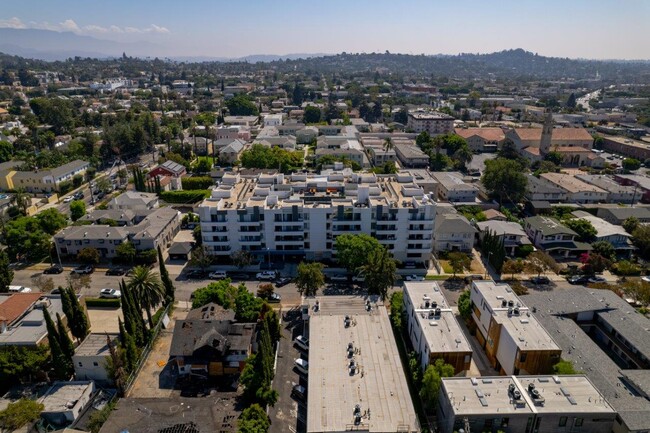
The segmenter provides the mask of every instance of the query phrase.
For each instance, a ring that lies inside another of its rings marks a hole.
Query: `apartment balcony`
[[[230,246],[230,241],[228,240],[213,240],[210,238],[205,239],[204,237],[203,242],[206,246]]]
[[[258,237],[244,237],[239,239],[239,243],[242,245],[256,245],[261,243],[262,241],[262,237],[260,236],[256,236]]]
[[[243,233],[258,233],[262,230],[260,225],[249,225],[247,226],[243,226],[239,227],[238,232]]]
[[[385,226],[381,226],[377,225],[375,231],[378,233],[384,233],[395,232],[397,229],[395,225]]]
[[[332,227],[332,231],[333,233],[338,232],[357,232],[361,231],[361,225],[333,225]]]
[[[410,253],[430,253],[432,250],[432,245],[430,244],[417,244],[415,245],[411,245],[407,246],[407,252]]]
[[[409,226],[409,233],[417,234],[426,233],[431,233],[433,230],[433,225],[429,226],[425,225],[413,225]]]
[[[432,239],[432,235],[430,234],[426,235],[420,234],[421,235],[414,234],[412,234],[408,236],[408,240],[411,241],[431,241]]]
[[[279,233],[283,233],[292,232],[294,233],[299,232],[303,232],[305,227],[301,226],[277,226],[274,228],[274,232]]]

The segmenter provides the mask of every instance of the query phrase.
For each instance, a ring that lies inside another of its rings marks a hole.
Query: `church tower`
[[[553,123],[552,112],[550,108],[546,108],[544,115],[544,121],[540,143],[540,154],[544,155],[548,154],[551,150],[551,144],[553,129]]]

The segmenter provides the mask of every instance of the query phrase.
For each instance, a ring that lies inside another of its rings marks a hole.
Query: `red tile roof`
[[[594,139],[585,128],[557,128],[553,130],[552,141],[580,140],[591,141]],[[515,132],[521,140],[541,140],[542,128],[516,128]]]
[[[505,134],[501,128],[457,128],[455,130],[456,134],[466,139],[476,135],[487,141],[499,141],[505,139]]]
[[[10,324],[23,315],[24,312],[44,294],[37,291],[37,293],[16,293],[9,296],[4,302],[0,303],[0,317],[3,317],[6,322]]]

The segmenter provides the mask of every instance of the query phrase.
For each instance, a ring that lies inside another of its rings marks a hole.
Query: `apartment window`
[[[582,427],[583,425],[584,419],[582,418],[576,418],[574,422],[574,427]]]
[[[527,353],[521,353],[520,356],[520,362],[522,363],[526,362],[527,357]]]
[[[558,426],[561,427],[565,427],[567,424],[568,417],[564,416],[560,417],[560,418]]]
[[[78,362],[78,366],[80,367],[84,367],[83,366],[82,362]]]
[[[509,423],[509,418],[507,417],[503,417],[501,421],[501,427],[508,427]]]
[[[93,362],[93,366],[98,367],[99,366],[98,362],[94,361],[96,362]]]

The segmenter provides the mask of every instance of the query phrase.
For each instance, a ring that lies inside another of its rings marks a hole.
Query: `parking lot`
[[[293,386],[299,384],[307,388],[307,379],[294,369],[294,360],[299,357],[307,358],[306,354],[295,347],[293,341],[298,335],[302,335],[304,328],[299,308],[284,311],[282,319],[282,337],[279,344],[275,377],[273,383],[273,388],[279,392],[279,398],[274,407],[270,408],[269,415],[272,421],[270,433],[283,433],[290,432],[301,433],[306,431],[306,414],[307,410],[306,403],[291,395]]]

